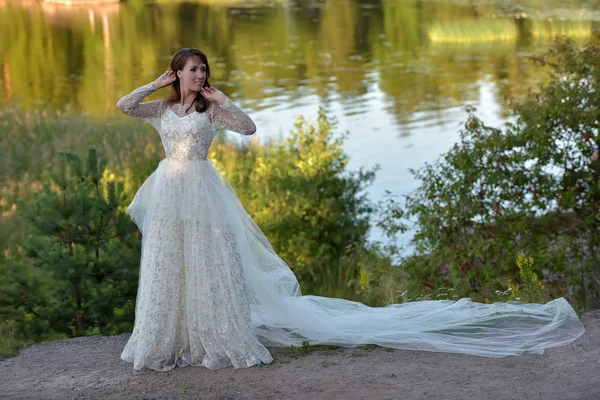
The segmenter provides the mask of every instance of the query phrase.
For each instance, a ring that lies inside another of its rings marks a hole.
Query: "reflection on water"
[[[407,168],[416,168],[444,153],[457,138],[458,124],[465,119],[461,108],[466,104],[476,105],[487,122],[500,124],[505,118],[504,99],[522,95],[530,85],[545,78],[527,59],[528,55],[544,50],[556,34],[564,34],[585,42],[597,35],[600,17],[598,1],[571,2],[568,9],[561,2],[549,2],[542,9],[535,1],[507,2],[501,7],[490,1],[342,0],[309,3],[301,1],[253,1],[259,6],[243,7],[212,1],[150,3],[136,0],[99,6],[67,7],[48,3],[0,4],[0,99],[33,108],[46,106],[98,115],[117,115],[115,104],[120,96],[150,81],[167,68],[171,55],[180,47],[199,47],[208,54],[213,74],[211,81],[255,117],[261,137],[289,132],[297,115],[315,116],[320,105],[339,120],[339,128],[350,132],[346,147],[351,157],[351,167],[382,165],[370,195],[377,201],[386,189],[401,195],[416,187]]]

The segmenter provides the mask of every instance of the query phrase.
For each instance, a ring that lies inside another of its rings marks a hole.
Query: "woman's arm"
[[[151,123],[156,126],[155,123],[161,115],[164,108],[162,100],[158,100],[142,103],[143,99],[158,89],[171,85],[176,80],[175,72],[167,70],[153,82],[138,88],[120,99],[117,103],[117,108],[126,114],[131,116],[136,117]]]
[[[207,93],[205,88],[202,93],[203,95],[211,100],[211,104],[209,110],[208,110],[210,118],[216,128],[222,128],[245,135],[253,135],[256,131],[256,126],[253,120],[230,99],[219,91]]]
[[[143,99],[157,90],[152,82],[136,89],[121,98],[116,105],[119,110],[130,116],[142,119],[150,119],[160,117],[162,110],[162,100],[156,100],[142,103]]]

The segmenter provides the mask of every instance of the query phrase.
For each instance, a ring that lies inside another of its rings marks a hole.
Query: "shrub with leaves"
[[[534,258],[526,258],[522,256],[518,256],[517,261],[517,265],[519,272],[520,283],[516,283],[512,281],[509,281],[509,288],[507,291],[510,299],[533,303],[535,302],[539,303],[544,302],[544,286],[540,281],[537,275],[533,270]]]
[[[600,115],[600,50],[590,43],[579,49],[569,39],[557,38],[552,49],[534,60],[537,64],[551,68],[549,83],[531,91],[524,101],[513,106],[515,121],[498,128],[489,126],[475,116],[475,108],[467,107],[468,116],[460,133],[460,140],[437,161],[412,172],[421,183],[418,189],[408,196],[396,224],[406,223],[402,219],[417,223],[413,242],[417,253],[403,260],[403,267],[420,285],[416,290],[435,292],[440,286],[457,288],[460,293],[485,302],[491,285],[500,288],[507,278],[513,277],[514,254],[527,254],[536,259],[535,265],[526,265],[533,272],[565,290],[555,295],[565,295],[577,308],[584,309],[600,306],[600,161],[592,157],[592,142],[600,143],[599,125]]]
[[[343,149],[344,135],[336,135],[335,122],[321,109],[314,123],[299,117],[289,137],[264,145],[254,142],[250,143],[245,150],[235,149],[231,144],[215,143],[212,148],[215,160],[224,171],[248,212],[265,233],[279,255],[288,263],[300,280],[304,292],[338,297],[355,297],[360,265],[349,262],[352,257],[347,254],[348,248],[366,242],[373,207],[364,190],[374,179],[376,167],[371,170],[347,171],[348,158]]]

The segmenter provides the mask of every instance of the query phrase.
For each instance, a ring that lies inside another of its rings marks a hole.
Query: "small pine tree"
[[[51,174],[52,181],[43,185],[43,191],[35,195],[31,201],[19,201],[18,213],[29,223],[30,233],[24,248],[34,267],[10,260],[2,265],[0,307],[12,310],[11,315],[17,322],[19,329],[26,337],[38,338],[53,332],[61,332],[69,337],[96,334],[113,334],[130,329],[137,286],[137,269],[140,253],[140,241],[136,229],[122,208],[124,186],[122,182],[105,181],[103,176],[107,163],[105,159],[98,160],[97,149],[90,147],[86,165],[71,151],[60,151],[60,161]]]

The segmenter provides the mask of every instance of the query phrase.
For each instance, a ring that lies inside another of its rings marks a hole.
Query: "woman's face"
[[[206,66],[199,57],[194,56],[187,59],[183,69],[176,72],[180,81],[180,87],[183,93],[188,90],[199,92],[203,86],[206,79]]]

